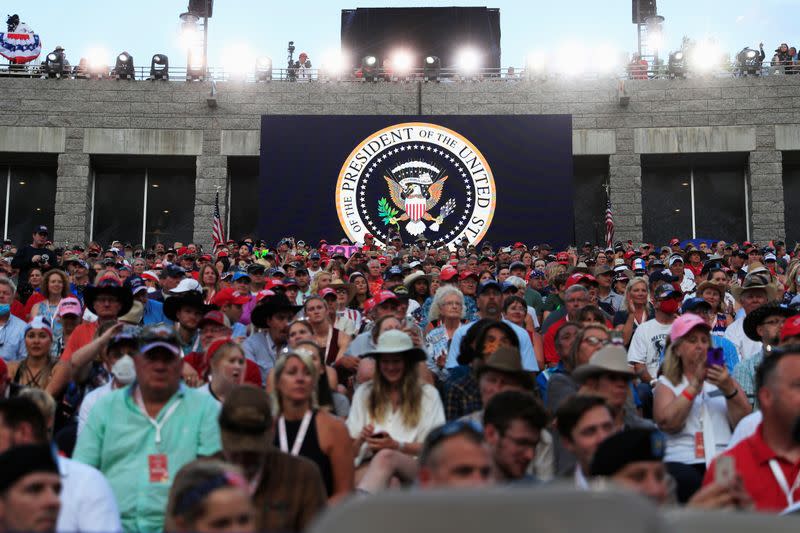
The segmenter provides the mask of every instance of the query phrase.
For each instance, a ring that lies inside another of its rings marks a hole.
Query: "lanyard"
[[[164,414],[160,422],[150,416],[147,412],[140,390],[137,387],[135,394],[137,403],[145,416],[151,424],[155,428],[156,432],[155,443],[157,445],[161,443],[161,430],[168,420],[175,412],[181,401],[179,398]]]
[[[786,497],[788,506],[792,506],[794,503],[793,493],[800,487],[800,475],[797,475],[790,490],[787,481],[781,468],[777,460],[772,458],[769,463],[773,476]]]
[[[312,413],[309,409],[305,414],[303,418],[299,429],[294,441],[290,454],[294,456],[298,455],[306,436],[307,431],[311,421]],[[285,422],[285,418],[281,416],[278,424],[280,449],[285,453],[289,453],[287,434]]]

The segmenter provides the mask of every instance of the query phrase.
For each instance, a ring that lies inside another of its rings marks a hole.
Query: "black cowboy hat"
[[[133,296],[131,290],[123,286],[119,279],[112,275],[104,275],[99,278],[95,285],[90,285],[85,288],[84,295],[84,302],[86,307],[94,313],[94,302],[98,295],[103,294],[110,294],[119,300],[121,304],[121,308],[117,316],[123,316],[130,310],[133,304]]]
[[[267,319],[275,314],[279,312],[289,312],[293,314],[297,313],[303,307],[301,306],[292,304],[284,294],[280,293],[274,295],[265,297],[256,305],[251,314],[251,321],[253,325],[259,328],[266,328]]]
[[[761,338],[757,332],[757,327],[763,323],[769,316],[780,316],[787,318],[796,314],[798,309],[794,309],[782,304],[769,303],[759,307],[747,314],[743,323],[743,330],[746,336],[750,339],[757,342],[761,342]]]
[[[195,291],[190,291],[176,296],[172,296],[166,299],[163,306],[164,315],[173,322],[177,322],[177,312],[183,307],[190,307],[198,309],[203,315],[212,308],[205,304],[203,294]]]

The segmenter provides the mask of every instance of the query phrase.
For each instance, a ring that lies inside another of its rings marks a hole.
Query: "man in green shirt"
[[[108,479],[119,505],[123,529],[127,531],[162,531],[170,486],[178,470],[187,463],[201,456],[209,456],[221,451],[220,431],[217,422],[219,405],[211,396],[195,389],[189,389],[181,384],[182,359],[178,340],[172,328],[160,325],[144,329],[139,339],[140,347],[135,359],[137,381],[102,398],[96,403],[77,442],[73,458],[99,469]]]

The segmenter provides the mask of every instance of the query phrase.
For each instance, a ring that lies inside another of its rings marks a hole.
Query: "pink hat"
[[[672,325],[670,331],[670,340],[673,343],[687,334],[694,328],[701,327],[710,332],[710,326],[706,323],[704,319],[697,315],[689,313],[682,315],[675,320]]]
[[[80,301],[75,297],[70,296],[62,299],[58,306],[57,311],[57,315],[61,317],[68,315],[73,315],[82,316],[82,307]]]
[[[336,291],[331,288],[328,287],[321,289],[318,294],[323,298],[330,295],[336,296]]]

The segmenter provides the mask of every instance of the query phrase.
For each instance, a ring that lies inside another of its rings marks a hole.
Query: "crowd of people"
[[[683,244],[675,237],[665,247],[621,241],[606,249],[589,243],[560,250],[545,244],[430,246],[423,237],[405,244],[398,234],[382,245],[368,234],[363,243],[315,243],[286,238],[273,246],[251,239],[221,243],[208,253],[195,243],[138,247],[120,242],[54,248],[46,226],[37,226],[27,244],[6,243],[0,274],[0,531],[303,531],[324,508],[388,490],[542,485],[560,480],[580,490],[601,490],[609,481],[664,506],[790,512],[800,489],[800,255],[782,242]]]

